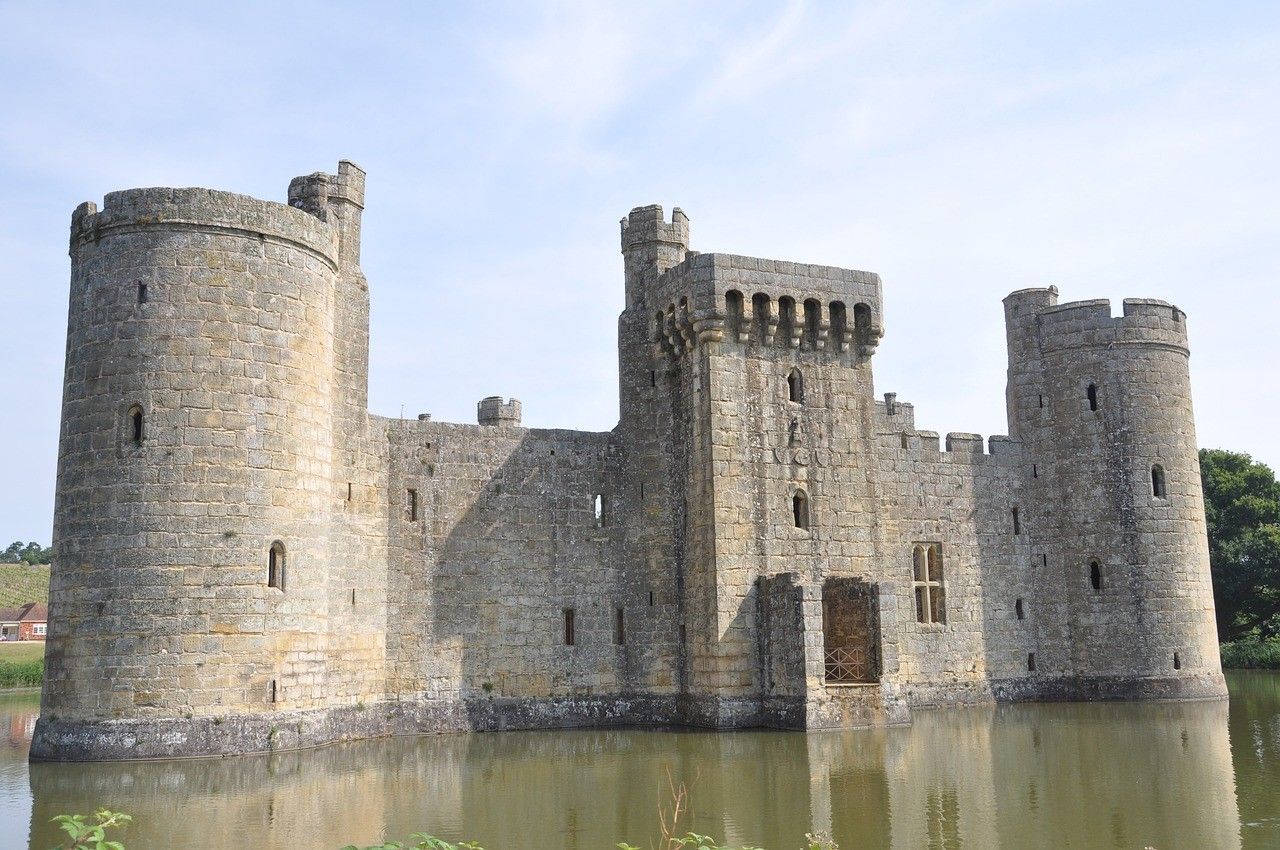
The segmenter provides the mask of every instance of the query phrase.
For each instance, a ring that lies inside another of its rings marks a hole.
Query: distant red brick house
[[[0,640],[5,641],[45,640],[47,624],[47,606],[41,603],[31,602],[19,607],[0,609]]]

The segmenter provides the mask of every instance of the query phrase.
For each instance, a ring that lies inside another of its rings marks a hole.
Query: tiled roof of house
[[[31,602],[16,608],[0,608],[0,622],[47,622],[47,607],[44,603]]]

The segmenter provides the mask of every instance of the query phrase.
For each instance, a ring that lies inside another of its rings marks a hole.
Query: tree
[[[0,563],[6,563],[15,564],[24,562],[30,564],[49,564],[52,557],[52,549],[42,547],[34,541],[24,544],[20,541],[13,541],[0,555]]]
[[[1280,486],[1272,470],[1243,453],[1202,449],[1200,457],[1219,638],[1223,642],[1253,635],[1266,640],[1280,633]]]

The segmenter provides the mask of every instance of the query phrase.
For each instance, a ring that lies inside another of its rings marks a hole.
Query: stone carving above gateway
[[[1118,317],[1103,300],[1059,305],[1055,288],[1019,290],[1006,298],[1009,437],[946,436],[915,429],[912,405],[874,395],[871,361],[883,331],[881,279],[869,272],[689,250],[689,217],[639,206],[622,221],[625,308],[619,322],[620,423],[607,434],[522,428],[519,401],[485,397],[476,424],[390,419],[367,413],[369,287],[358,262],[366,174],[345,160],[336,172],[294,179],[285,205],[207,189],[131,189],[79,206],[71,218],[72,266],[46,680],[34,759],[102,759],[245,752],[400,732],[647,723],[818,728],[909,722],[913,707],[992,700],[1222,697],[1189,383],[1185,315],[1163,301],[1129,300]]]

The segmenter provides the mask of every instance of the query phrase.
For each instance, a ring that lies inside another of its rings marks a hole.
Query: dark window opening
[[[795,528],[808,529],[810,524],[809,507],[807,495],[802,491],[797,491],[793,496],[793,517]]]
[[[1038,465],[1034,464],[1033,465],[1033,478],[1038,478]]]
[[[818,346],[821,307],[819,302],[813,299],[806,299],[803,304],[803,327],[804,347],[808,350],[816,350]]]
[[[1165,473],[1163,467],[1159,465],[1154,465],[1151,470],[1152,492],[1154,498],[1161,499],[1167,498],[1166,489]]]
[[[625,616],[624,609],[620,607],[615,610],[614,631],[614,639],[613,641],[615,645],[625,645]]]
[[[347,482],[347,488],[346,501],[350,502],[353,500],[354,488],[352,482]]]
[[[726,314],[726,322],[728,334],[728,342],[738,343],[744,316],[744,303],[743,294],[736,290],[730,290],[725,294]]]
[[[141,446],[145,438],[144,415],[141,405],[133,405],[128,412],[130,440],[136,446]]]
[[[575,629],[575,610],[571,608],[563,609],[564,646],[574,646],[576,638]]]
[[[864,303],[854,305],[854,331],[855,341],[858,346],[869,346],[874,345],[872,322],[872,314],[870,306]]]
[[[798,335],[796,331],[796,307],[794,299],[788,296],[784,296],[778,299],[778,321],[775,344],[783,348],[791,348],[794,337]]]
[[[1039,408],[1044,408],[1044,397],[1042,393],[1038,397],[1038,402]]]
[[[356,605],[356,589],[352,587],[351,592],[351,604],[352,606]]]
[[[655,593],[651,589],[648,593],[648,604],[651,608],[655,605]]]
[[[1102,591],[1103,581],[1100,563],[1096,560],[1090,562],[1090,585],[1094,591]]]
[[[286,556],[284,544],[277,540],[270,545],[268,559],[268,586],[284,591],[285,586],[285,570]]]
[[[823,583],[822,602],[825,682],[839,684],[870,683],[880,680],[876,588],[861,579],[845,578],[829,578]]]
[[[1042,567],[1047,567],[1047,553],[1042,553],[1041,557],[1042,559]]]
[[[803,377],[801,373],[798,369],[793,369],[787,374],[788,394],[789,402],[802,403],[804,396]]]
[[[139,281],[137,289],[137,301],[139,304],[148,302],[148,284]]]
[[[1015,611],[1017,619],[1021,620],[1025,619],[1025,612],[1023,599],[1018,598],[1015,603]]]
[[[1175,670],[1181,669],[1180,656],[1178,652],[1173,652],[1173,666]]]
[[[1036,669],[1036,662],[1034,653],[1029,653],[1027,657],[1027,667],[1028,671],[1034,672]]]
[[[845,304],[839,301],[834,301],[829,303],[830,327],[830,338],[833,342],[828,346],[836,351],[843,350],[843,345],[848,328],[848,322]]]
[[[752,323],[751,330],[753,342],[762,345],[768,341],[772,304],[770,297],[762,293],[756,293],[752,298]]]
[[[1015,507],[1011,510],[1012,518],[1013,535],[1018,535],[1021,533],[1021,529],[1019,513],[1019,509]]]
[[[650,383],[651,387],[656,386],[656,370],[649,370]]]
[[[270,682],[270,696],[269,698],[271,703],[277,702],[277,681],[273,678]]]
[[[406,494],[406,516],[409,521],[414,522],[418,521],[418,493],[416,489],[407,489]]]
[[[1098,393],[1096,384],[1088,384],[1087,395],[1090,411],[1098,411]]]

